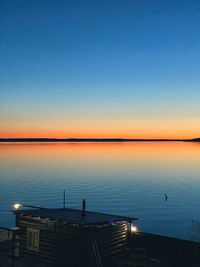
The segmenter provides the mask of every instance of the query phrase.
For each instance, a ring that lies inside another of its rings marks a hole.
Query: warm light
[[[138,231],[136,226],[132,225],[131,226],[131,233],[136,233]]]
[[[22,205],[18,203],[15,203],[13,206],[14,209],[18,210]]]

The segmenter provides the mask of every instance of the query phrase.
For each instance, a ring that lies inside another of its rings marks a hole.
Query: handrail
[[[98,247],[96,240],[95,239],[92,243],[93,254],[94,254],[96,266],[98,267],[102,267],[102,263]]]

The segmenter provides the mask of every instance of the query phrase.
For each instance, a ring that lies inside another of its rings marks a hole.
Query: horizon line
[[[1,138],[0,136],[0,142],[46,142],[135,142],[139,141],[142,142],[149,141],[153,142],[164,141],[200,141],[200,138],[192,138],[188,139],[182,138],[122,138],[97,138],[77,138],[73,137],[67,138],[55,138],[49,137],[51,138],[45,137],[35,137],[31,138],[27,137],[17,138]]]

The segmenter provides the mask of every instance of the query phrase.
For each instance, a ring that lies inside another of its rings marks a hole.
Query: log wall
[[[95,241],[102,262],[106,262],[112,255],[119,253],[125,248],[127,237],[126,224],[107,225],[102,227],[84,227],[72,226],[59,223],[41,223],[40,221],[36,222],[30,219],[23,218],[19,220],[20,234],[20,251],[22,257],[33,259],[42,263],[43,262],[53,266],[63,266],[74,267],[93,266],[97,265],[93,249],[93,244]],[[27,228],[40,229],[39,251],[34,251],[27,248]]]

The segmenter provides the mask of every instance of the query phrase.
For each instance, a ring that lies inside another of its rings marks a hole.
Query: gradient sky
[[[0,0],[0,30],[1,34],[0,51],[0,137],[111,137],[162,138],[187,138],[200,136],[200,0],[103,0]]]

